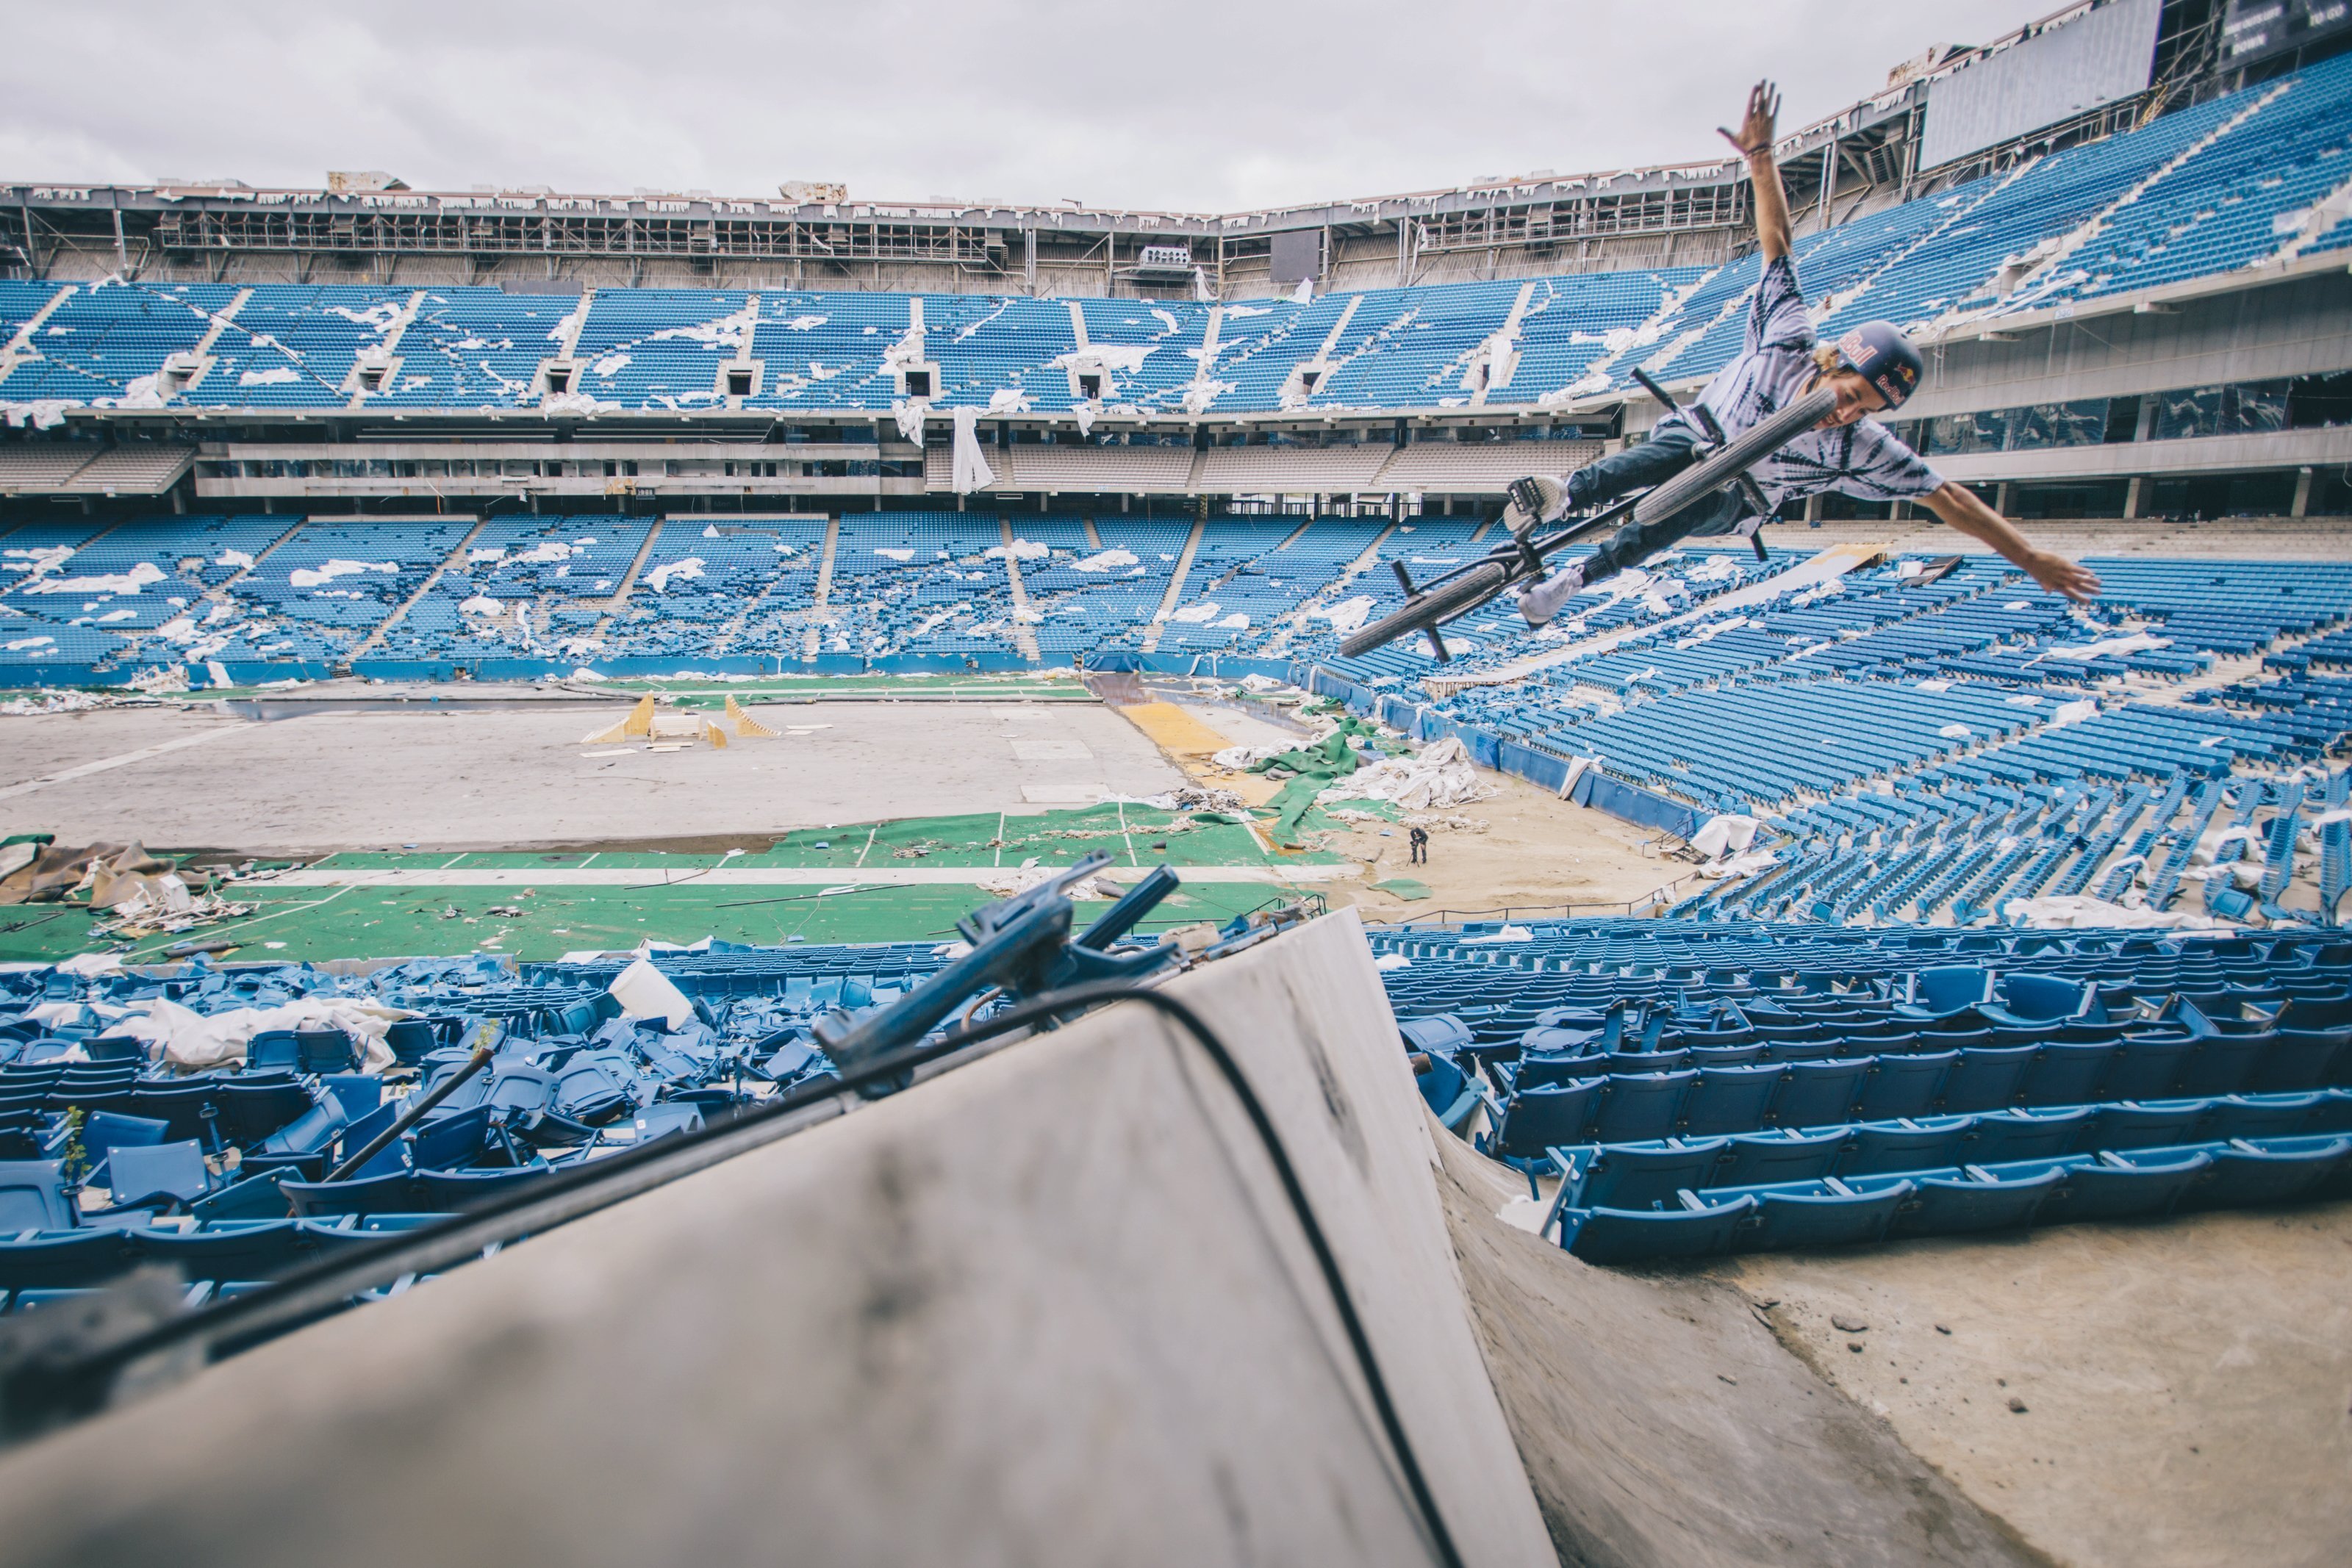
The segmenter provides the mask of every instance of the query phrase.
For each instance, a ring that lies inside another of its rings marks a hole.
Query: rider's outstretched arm
[[[2032,577],[2043,589],[2085,604],[2099,593],[2102,584],[2095,572],[2084,566],[2032,546],[2016,528],[1969,489],[1956,482],[1947,481],[1940,488],[1920,498],[1944,524],[1989,546]]]
[[[1768,81],[1759,83],[1751,91],[1743,122],[1738,131],[1719,127],[1720,133],[1742,153],[1750,172],[1759,249],[1767,264],[1790,254],[1791,223],[1774,153],[1777,113],[1780,99],[1775,85]]]

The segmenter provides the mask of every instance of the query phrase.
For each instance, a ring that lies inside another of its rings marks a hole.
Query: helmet
[[[1886,321],[1868,321],[1853,328],[1839,339],[1834,347],[1843,360],[1881,394],[1889,409],[1899,406],[1916,390],[1925,373],[1922,356],[1897,327]]]

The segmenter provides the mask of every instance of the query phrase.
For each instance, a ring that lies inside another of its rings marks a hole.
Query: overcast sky
[[[783,179],[839,180],[858,198],[988,200],[1203,212],[1402,192],[1545,169],[1568,173],[1714,157],[1752,78],[1769,74],[1784,85],[1783,130],[1820,118],[1880,89],[1889,68],[1935,42],[1980,43],[2052,11],[2059,0],[1213,0],[1148,5],[1070,0],[789,0],[733,4],[719,0],[427,0],[367,8],[303,0],[82,0],[74,5],[0,0],[13,72],[0,101],[0,182],[236,178],[261,186],[319,187],[327,169],[388,169],[421,190],[537,185],[598,193],[652,189],[768,196]]]

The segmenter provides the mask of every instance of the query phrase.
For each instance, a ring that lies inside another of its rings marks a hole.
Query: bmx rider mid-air
[[[2099,593],[2100,580],[2088,568],[2032,546],[2011,523],[1960,484],[1947,481],[1870,414],[1899,406],[1917,388],[1925,366],[1920,355],[1897,327],[1881,320],[1860,324],[1831,344],[1817,344],[1790,257],[1790,221],[1774,156],[1778,91],[1769,81],[1753,89],[1739,132],[1721,131],[1746,158],[1752,182],[1763,272],[1748,320],[1743,352],[1712,378],[1699,397],[1730,441],[1818,386],[1835,391],[1835,410],[1751,470],[1765,497],[1777,506],[1791,498],[1833,489],[1872,502],[1916,499],[1951,528],[1990,547],[2050,591],[2084,603]],[[1522,481],[1505,517],[1517,534],[1670,478],[1704,455],[1692,414],[1678,410],[1658,422],[1648,440],[1559,479]],[[1736,487],[1697,500],[1662,520],[1626,523],[1593,555],[1519,587],[1517,601],[1530,625],[1544,625],[1576,593],[1688,537],[1751,532],[1759,523]],[[1540,495],[1542,516],[1531,516],[1520,497]]]

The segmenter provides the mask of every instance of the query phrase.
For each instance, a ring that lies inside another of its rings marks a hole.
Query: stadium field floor
[[[913,819],[790,832],[767,843],[750,836],[737,852],[671,852],[640,846],[556,852],[344,851],[225,887],[223,895],[254,913],[184,933],[146,936],[125,948],[92,937],[93,915],[79,905],[0,908],[0,962],[52,961],[98,946],[121,951],[128,961],[158,960],[173,946],[240,940],[227,961],[455,955],[480,949],[540,961],[579,949],[635,946],[640,941],[869,942],[951,937],[955,919],[999,896],[978,884],[1024,870],[1066,866],[1097,848],[1114,856],[1104,875],[1127,882],[1163,862],[1187,880],[1145,928],[1221,920],[1354,872],[1344,857],[1323,852],[1270,853],[1251,827],[1229,821],[1177,828],[1178,813],[1115,802],[1081,810]],[[1080,901],[1078,920],[1089,919],[1108,902]]]

